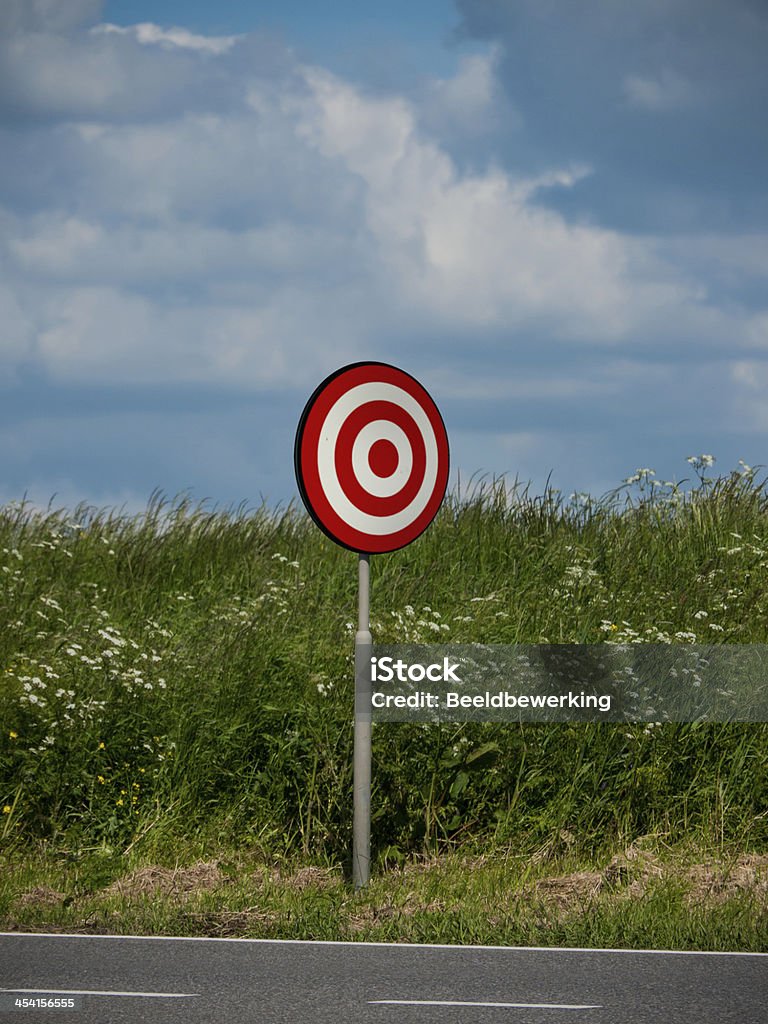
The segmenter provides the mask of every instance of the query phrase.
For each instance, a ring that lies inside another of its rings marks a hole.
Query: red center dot
[[[389,477],[396,471],[399,461],[399,456],[396,446],[390,441],[386,439],[379,439],[372,444],[368,454],[369,467],[376,476],[383,478]]]

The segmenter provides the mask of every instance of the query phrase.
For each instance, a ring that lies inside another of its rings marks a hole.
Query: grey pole
[[[353,881],[355,889],[359,889],[368,883],[370,875],[370,809],[371,775],[371,678],[370,662],[372,639],[369,627],[369,608],[370,574],[369,554],[359,554],[358,573],[359,586],[358,627],[355,638],[355,702],[353,780]]]

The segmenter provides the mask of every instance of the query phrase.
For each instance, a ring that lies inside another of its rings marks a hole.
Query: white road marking
[[[682,950],[584,947],[471,945],[428,943],[407,943],[367,942],[347,940],[256,939],[227,937],[215,938],[204,936],[162,936],[116,935],[73,933],[12,932],[8,933],[0,932],[0,938],[59,938],[93,940],[120,940],[162,942],[214,943],[219,946],[229,943],[248,943],[256,945],[275,945],[373,947],[408,950],[416,949],[465,951],[489,950],[496,951],[564,953],[587,953],[591,954],[610,953],[633,955],[650,955],[751,957],[768,958],[768,952],[697,950]]]
[[[27,994],[31,993],[57,996],[72,995],[84,995],[124,997],[159,998],[185,998],[198,997],[199,993],[149,992],[94,990],[64,990],[40,986],[36,988],[0,988],[0,992]]]
[[[522,1003],[479,1001],[420,1000],[369,1000],[369,1005],[408,1005],[441,1006],[491,1007],[504,1008],[527,1008],[581,1010],[603,1008],[599,1004],[568,1004]]]

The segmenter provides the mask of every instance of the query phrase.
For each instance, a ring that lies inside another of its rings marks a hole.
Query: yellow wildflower
[[[105,745],[103,741],[101,741],[98,746],[98,749],[101,750],[105,749]]]
[[[103,776],[99,775],[97,777],[98,782],[103,785],[105,784],[105,779]]]
[[[120,798],[116,801],[116,806],[123,806],[123,800],[124,799]]]
[[[10,730],[9,735],[9,739],[14,739],[18,738],[18,734],[15,730]]]
[[[11,806],[7,804],[3,806],[3,810],[2,813],[6,815],[11,813],[12,808],[11,807]]]

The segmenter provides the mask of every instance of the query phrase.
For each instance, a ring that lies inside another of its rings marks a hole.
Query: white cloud
[[[313,275],[321,280],[330,260],[334,263],[354,262],[357,257],[354,241],[313,226],[284,222],[237,231],[204,224],[170,223],[142,226],[129,222],[107,228],[102,222],[74,217],[44,216],[29,223],[7,244],[19,267],[29,276],[55,283],[89,283],[124,288],[152,288],[165,282],[211,287],[220,284],[246,283],[253,289],[256,275],[285,276]]]
[[[34,326],[13,290],[6,284],[0,284],[0,368],[4,374],[11,372],[15,363],[30,357],[34,333]]]
[[[499,369],[492,377],[468,376],[466,367],[436,367],[431,372],[431,380],[434,387],[445,398],[456,398],[465,401],[476,401],[587,398],[591,398],[613,392],[613,383],[602,376],[598,379],[567,374],[554,368],[541,369],[537,368]]]
[[[252,382],[274,383],[274,366],[264,345],[259,316],[239,317],[230,309],[217,317],[208,309],[162,304],[111,287],[81,287],[56,296],[45,311],[48,324],[38,335],[38,348],[42,362],[55,379],[72,382],[116,382],[148,384],[171,381],[181,384],[194,381],[220,382],[239,370],[242,357],[239,353],[247,344],[253,356],[258,356],[258,373],[253,373]]]
[[[142,33],[130,29],[105,32],[58,32],[45,26],[43,30],[0,35],[0,116],[18,123],[20,118],[51,120],[96,120],[108,123],[129,120],[156,120],[196,110],[236,109],[240,96],[240,81],[219,63],[226,60],[234,43],[224,38],[185,35],[144,25]]]
[[[631,106],[650,111],[664,113],[680,111],[691,106],[696,101],[696,93],[691,83],[676,72],[666,69],[655,75],[645,76],[634,74],[626,75],[622,84],[625,98]]]
[[[241,35],[223,36],[204,36],[192,33],[184,28],[176,27],[165,29],[158,25],[144,22],[129,26],[120,26],[110,23],[103,23],[93,27],[89,32],[93,35],[118,35],[131,36],[144,45],[156,45],[168,50],[178,49],[187,49],[217,55],[225,54],[239,41],[245,37]]]
[[[498,87],[497,70],[501,57],[501,48],[493,47],[486,53],[477,53],[461,57],[456,73],[448,78],[429,78],[416,98],[418,120],[426,135],[435,139],[444,139],[459,135],[464,142],[494,132],[502,125],[506,131],[523,126],[522,117]]]
[[[727,376],[732,385],[725,392],[728,408],[734,421],[741,423],[746,431],[762,434],[768,430],[768,408],[765,401],[765,396],[768,385],[768,361],[755,359],[737,359],[730,364]],[[763,445],[759,458],[760,464],[765,466]],[[766,317],[765,330],[765,342],[768,342],[768,317]]]
[[[346,83],[319,69],[307,69],[306,77],[314,95],[302,102],[301,132],[325,156],[338,159],[365,182],[367,222],[401,297],[416,313],[471,327],[508,326],[540,323],[564,336],[618,341],[636,327],[648,307],[683,306],[691,297],[689,289],[640,242],[630,242],[618,233],[586,225],[571,225],[559,214],[530,201],[539,190],[557,185],[569,187],[587,172],[584,168],[557,170],[529,180],[515,180],[497,168],[480,174],[460,176],[450,158],[439,146],[418,136],[413,110],[401,99],[369,99]]]
[[[495,95],[495,67],[499,58],[499,50],[496,48],[485,54],[474,54],[461,58],[457,73],[451,78],[436,79],[432,86],[433,92],[438,96],[460,116],[472,116],[482,112],[491,105]]]
[[[335,312],[332,301],[325,304],[295,288],[283,288],[275,296],[255,306],[229,304],[225,306],[163,303],[111,287],[83,287],[50,296],[43,317],[48,325],[41,330],[36,343],[40,360],[54,378],[70,382],[121,382],[125,384],[189,383],[234,384],[283,388],[291,384],[311,382],[324,367],[332,345],[338,357],[356,354],[356,317],[349,323],[349,308]]]
[[[753,347],[759,348],[768,351],[768,312],[764,312],[750,317],[747,322],[747,341]]]
[[[763,393],[768,382],[768,364],[751,360],[736,360],[731,367],[731,379],[751,392],[759,390]]]
[[[51,511],[65,511],[72,512],[82,504],[93,508],[114,510],[128,517],[137,516],[146,511],[150,494],[142,494],[127,488],[86,487],[67,476],[54,475],[50,477],[29,479],[22,493],[0,486],[0,506],[23,501],[28,514],[47,514]]]
[[[503,361],[527,334],[561,343],[596,344],[617,350],[663,336],[684,344],[725,331],[737,341],[756,328],[742,314],[707,307],[703,290],[672,249],[664,257],[654,239],[633,238],[586,223],[572,223],[546,205],[548,188],[570,189],[599,170],[577,165],[552,168],[535,176],[516,177],[495,165],[463,174],[438,140],[423,130],[417,105],[402,96],[374,96],[318,67],[303,67],[284,51],[269,62],[233,60],[235,37],[206,37],[144,25],[127,28],[100,25],[94,34],[22,37],[23,48],[8,65],[41,108],[73,111],[70,121],[37,131],[35,157],[52,182],[66,180],[67,188],[37,194],[36,212],[5,213],[6,259],[7,353],[27,353],[35,336],[37,357],[50,374],[69,381],[194,381],[283,387],[398,341],[418,352],[420,340],[451,332],[441,356],[484,338]],[[433,93],[467,119],[495,108],[495,52],[464,59],[455,77],[434,83]],[[179,99],[203,65],[221,86],[220,109],[204,111]],[[473,387],[479,393],[504,375],[478,365]],[[567,381],[536,382],[544,398],[566,397]],[[131,98],[144,87],[145,117]]]

